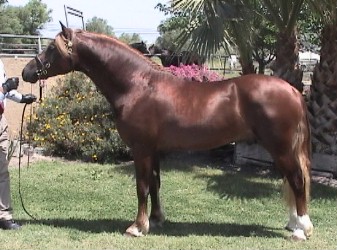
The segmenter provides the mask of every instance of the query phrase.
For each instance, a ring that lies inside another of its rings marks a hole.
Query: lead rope
[[[24,116],[27,104],[25,104],[23,110],[21,120],[20,134],[19,147],[19,188],[19,194],[22,207],[26,214],[32,219],[37,221],[37,219],[28,212],[24,204],[23,197],[21,190],[21,146],[23,130]],[[27,163],[27,167],[29,167],[30,161],[30,144],[31,140],[29,137],[28,144],[28,153],[27,155],[28,159]],[[29,122],[31,125],[32,109],[32,105],[30,111],[30,117]],[[32,91],[32,85],[31,87],[31,93]]]

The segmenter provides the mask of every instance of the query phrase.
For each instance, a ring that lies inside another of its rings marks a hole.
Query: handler
[[[0,87],[0,228],[6,230],[12,230],[19,229],[21,226],[13,220],[12,215],[11,199],[10,190],[10,178],[8,168],[9,163],[8,160],[8,147],[9,143],[8,136],[8,127],[6,118],[4,116],[5,103],[7,98],[19,103],[23,103],[30,104],[36,100],[36,98],[34,95],[30,94],[23,95],[16,90],[19,84],[19,78],[15,77],[7,79],[3,63],[0,58],[0,83],[2,83],[2,87]]]

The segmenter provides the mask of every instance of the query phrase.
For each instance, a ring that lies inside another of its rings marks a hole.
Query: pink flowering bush
[[[209,82],[222,80],[225,78],[217,73],[217,72],[210,70],[205,66],[201,66],[193,64],[191,65],[185,65],[181,64],[179,67],[173,66],[171,65],[168,69],[171,73],[179,77],[200,82]]]

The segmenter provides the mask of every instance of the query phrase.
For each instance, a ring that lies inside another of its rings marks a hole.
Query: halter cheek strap
[[[50,63],[47,61],[44,65],[38,55],[36,55],[35,59],[37,63],[37,69],[36,74],[39,76],[43,75],[47,75],[48,71],[47,71],[50,67]]]

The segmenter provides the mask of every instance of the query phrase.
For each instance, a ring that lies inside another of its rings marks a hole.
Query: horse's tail
[[[303,99],[302,101],[302,115],[297,127],[297,130],[293,138],[292,148],[295,156],[295,159],[300,167],[302,174],[304,189],[306,197],[306,201],[309,202],[310,196],[311,172],[311,155],[312,151],[311,140],[311,133],[309,120],[307,112],[307,108]],[[289,196],[285,198],[287,198],[289,205],[295,201],[291,198],[294,198],[289,185],[288,181],[285,181],[285,187]]]

